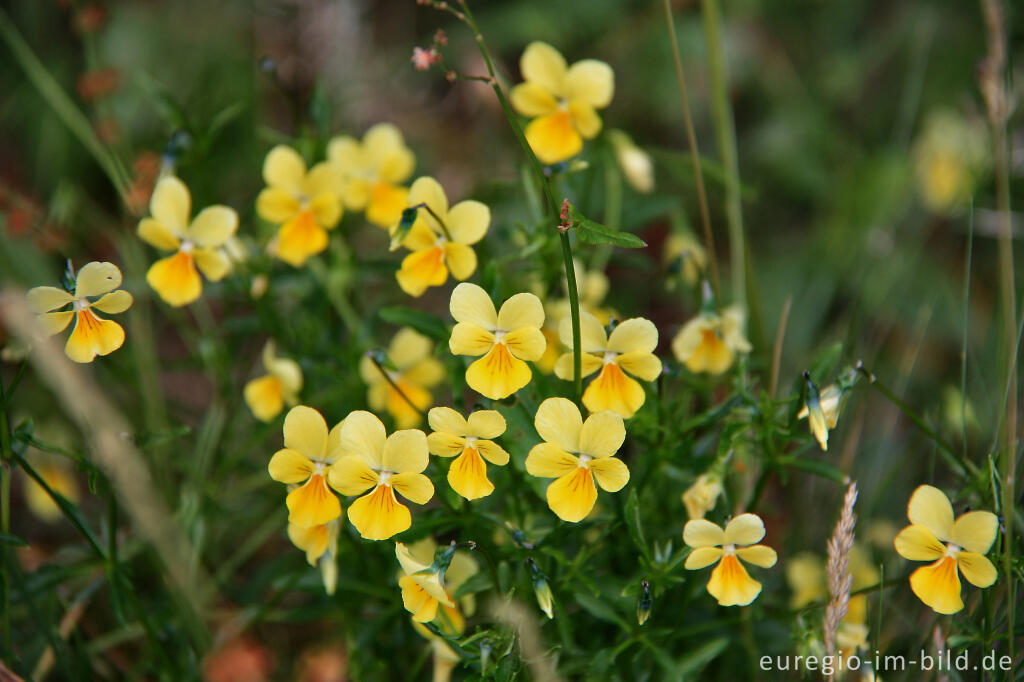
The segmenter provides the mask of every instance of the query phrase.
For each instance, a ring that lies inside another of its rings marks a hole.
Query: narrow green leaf
[[[403,306],[391,306],[380,309],[379,314],[383,321],[402,326],[408,326],[421,333],[438,341],[448,341],[449,331],[447,325],[438,317],[432,314]]]
[[[637,492],[635,488],[630,491],[625,505],[624,512],[627,527],[630,535],[636,545],[641,551],[645,557],[648,557],[649,551],[644,536],[640,516],[640,507]]]
[[[647,246],[646,242],[631,233],[614,230],[581,215],[573,206],[571,212],[572,219],[581,241],[591,244],[609,244],[626,248],[641,248]]]

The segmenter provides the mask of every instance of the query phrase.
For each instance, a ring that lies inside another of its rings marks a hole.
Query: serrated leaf
[[[407,326],[437,341],[447,341],[449,334],[448,326],[438,317],[432,314],[403,306],[390,306],[380,309],[379,314],[381,319],[387,322],[401,326]]]
[[[647,246],[646,242],[631,233],[614,230],[581,215],[573,206],[570,213],[581,241],[591,244],[609,244],[626,248],[642,248]]]

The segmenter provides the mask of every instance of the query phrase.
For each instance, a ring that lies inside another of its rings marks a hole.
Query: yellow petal
[[[527,82],[516,85],[511,91],[509,97],[513,108],[522,115],[531,118],[548,115],[557,112],[558,104],[551,92],[536,83]]]
[[[171,256],[157,261],[149,268],[146,278],[150,285],[165,302],[175,307],[179,307],[197,300],[201,294],[202,284],[193,259],[189,253],[179,252]]]
[[[283,426],[284,446],[302,453],[312,460],[323,461],[326,453],[328,433],[327,425],[321,414],[315,409],[305,406],[298,406],[291,409],[286,416]]]
[[[271,150],[265,159],[263,167],[263,177],[267,185],[273,187],[280,187],[296,195],[302,193],[302,184],[306,174],[306,164],[300,155],[293,149],[285,145],[278,145]]]
[[[521,327],[504,335],[503,342],[514,357],[527,361],[536,361],[542,357],[546,349],[547,341],[540,329],[533,327]]]
[[[424,176],[417,179],[410,188],[408,200],[410,206],[414,206],[425,203],[435,214],[444,219],[448,212],[449,206],[447,197],[440,183],[432,177]],[[421,210],[420,215],[434,227],[436,232],[440,233],[440,227],[428,212]]]
[[[91,362],[98,355],[106,355],[117,349],[123,344],[125,336],[123,328],[115,322],[98,318],[89,308],[76,313],[76,324],[65,346],[65,353],[72,360],[79,363]]]
[[[614,72],[608,64],[594,59],[586,59],[574,63],[569,69],[565,78],[565,96],[571,100],[580,100],[595,108],[603,108],[609,106],[614,94]]]
[[[662,363],[656,356],[650,353],[642,352],[634,352],[621,355],[616,358],[616,364],[628,373],[645,381],[655,381],[662,372]]]
[[[604,364],[599,375],[591,381],[584,393],[583,398],[584,405],[592,412],[597,412],[608,410],[617,414],[624,418],[630,418],[645,402],[645,393],[643,388],[638,382],[624,374],[616,363],[611,362]]]
[[[71,293],[55,287],[49,286],[41,286],[30,289],[27,293],[26,298],[27,302],[32,311],[38,314],[55,310],[64,306],[73,301],[74,297]]]
[[[37,317],[37,321],[40,325],[44,333],[51,336],[61,332],[68,326],[76,314],[73,310],[44,313]]]
[[[90,262],[81,268],[77,276],[74,297],[78,299],[99,296],[115,289],[122,284],[122,275],[120,269],[112,263],[106,262]]]
[[[295,267],[301,267],[309,257],[325,250],[328,244],[328,234],[316,221],[312,211],[304,210],[280,227],[277,236],[277,256],[282,260]]]
[[[423,471],[429,463],[429,452],[425,435],[422,431],[413,429],[395,431],[387,438],[383,449],[382,464],[383,469],[398,473],[418,473]]]
[[[894,540],[895,548],[898,554],[907,559],[917,561],[935,561],[945,553],[946,548],[944,544],[936,539],[932,531],[923,526],[917,525],[912,525],[903,529]]]
[[[286,504],[289,510],[289,522],[304,528],[324,524],[339,517],[342,512],[340,503],[335,495],[331,492],[326,483],[324,475],[314,474],[305,484],[289,493],[286,499]]]
[[[491,213],[489,207],[479,201],[467,200],[458,203],[449,210],[445,224],[453,241],[469,245],[477,243],[486,235],[491,219]]]
[[[581,339],[581,348],[584,353],[603,354],[608,348],[608,337],[603,326],[595,315],[581,310],[580,317]],[[565,315],[559,325],[559,336],[562,343],[569,349],[574,349],[572,330],[571,316]]]
[[[507,397],[527,385],[532,377],[532,373],[527,364],[513,356],[505,344],[497,343],[485,356],[472,363],[466,372],[466,380],[470,388],[493,400],[499,400]]]
[[[283,401],[281,383],[276,377],[267,375],[250,381],[243,388],[243,397],[247,405],[257,419],[266,422],[272,421],[282,410],[284,405]]]
[[[592,139],[601,131],[603,124],[601,119],[593,107],[580,100],[572,100],[569,106],[569,112],[573,126],[584,139]]]
[[[520,70],[525,81],[536,84],[557,96],[563,95],[563,86],[567,68],[565,60],[561,53],[549,44],[540,41],[536,41],[529,44],[520,58]]]
[[[202,273],[209,280],[215,282],[224,278],[231,271],[231,262],[225,253],[219,249],[215,249],[198,248],[191,252],[196,265]]]
[[[283,394],[287,400],[289,394],[293,396],[302,388],[303,378],[300,366],[293,360],[275,356],[273,341],[268,341],[262,353],[262,363],[269,374],[277,378],[280,382]]]
[[[411,175],[415,162],[415,158],[412,153],[405,145],[401,131],[395,125],[388,123],[378,123],[367,130],[363,137],[362,143],[367,163],[372,167],[376,168],[380,177],[392,183],[402,182]]]
[[[378,485],[374,491],[355,500],[348,509],[348,517],[350,521],[363,538],[370,540],[384,540],[411,527],[411,515],[407,507],[398,502],[391,487],[386,485]]]
[[[428,437],[428,446],[431,453],[438,456],[449,457],[453,457],[462,453],[466,445],[466,439],[462,437],[449,432],[433,432]]]
[[[201,247],[212,248],[221,246],[236,232],[238,225],[238,215],[234,210],[226,206],[217,205],[204,208],[194,219],[188,231],[188,237]]]
[[[929,529],[937,539],[944,542],[951,539],[954,522],[953,511],[947,496],[940,489],[927,485],[922,485],[915,490],[910,499],[908,506],[908,517],[912,524],[923,526]]]
[[[653,353],[658,343],[658,331],[653,322],[644,318],[633,318],[624,321],[614,328],[608,338],[608,350],[621,354],[630,353]]]
[[[387,385],[385,404],[387,410],[394,418],[397,428],[406,429],[418,426],[422,420],[421,412],[430,407],[433,401],[431,393],[419,386],[398,378],[395,382],[395,388]]]
[[[327,229],[331,229],[335,227],[341,218],[343,214],[342,204],[339,196],[333,192],[324,192],[314,195],[309,204],[309,209],[313,214],[315,221],[321,226]]]
[[[702,519],[706,513],[714,508],[718,497],[723,491],[720,479],[715,475],[706,473],[699,476],[696,480],[682,495],[682,500],[687,510],[688,517],[692,519]]]
[[[727,370],[732,364],[734,357],[733,351],[707,322],[700,317],[689,322],[674,339],[672,347],[677,360],[684,363],[692,373],[707,372],[713,374],[719,374]]]
[[[702,519],[692,519],[686,523],[684,527],[683,536],[684,542],[691,547],[705,547],[720,546],[725,544],[725,534],[721,527],[709,521]]]
[[[64,519],[63,513],[51,495],[33,479],[28,479],[24,488],[25,500],[27,505],[32,512],[43,521],[51,523]],[[37,472],[47,484],[52,491],[59,494],[73,503],[77,503],[79,499],[78,487],[75,480],[65,468],[55,464],[44,463],[37,466]]]
[[[743,546],[756,544],[765,536],[765,530],[763,522],[756,514],[745,513],[735,517],[727,524],[724,531],[725,543]]]
[[[166,176],[157,182],[150,200],[150,212],[153,217],[173,234],[179,237],[183,237],[188,226],[191,209],[191,199],[188,189],[181,180],[173,176]]]
[[[492,439],[502,435],[505,431],[507,427],[506,421],[500,413],[494,410],[480,410],[470,414],[466,424],[468,429],[465,433],[479,438]]]
[[[570,400],[563,398],[549,398],[542,402],[536,413],[534,423],[540,437],[545,441],[553,444],[568,452],[580,452],[580,434],[583,424],[582,417],[578,407]]]
[[[257,213],[263,220],[275,224],[282,224],[294,218],[301,209],[301,205],[296,195],[290,191],[279,187],[267,187],[261,191],[257,197],[256,206]]]
[[[979,588],[985,588],[994,584],[997,578],[997,572],[990,560],[980,553],[960,551],[957,556],[958,567],[968,581]]]
[[[313,462],[304,454],[294,449],[285,448],[276,452],[268,464],[268,471],[272,479],[279,482],[289,484],[296,484],[306,482],[314,472]]]
[[[470,323],[488,330],[494,328],[497,324],[497,314],[492,301],[485,291],[477,285],[470,283],[461,283],[454,288],[450,301],[450,311],[453,318],[458,322]]]
[[[137,229],[137,234],[142,240],[159,249],[167,251],[175,251],[179,248],[182,236],[176,234],[162,223],[152,217],[142,218]]]
[[[954,522],[950,538],[953,543],[969,551],[984,555],[989,551],[995,541],[998,530],[998,519],[995,514],[985,511],[972,511],[962,515]]]
[[[478,499],[491,494],[494,490],[494,486],[487,477],[486,464],[476,449],[468,446],[462,454],[453,461],[449,469],[447,479],[453,490],[464,498],[471,500]]]
[[[545,164],[552,164],[569,159],[581,151],[583,145],[581,136],[574,126],[571,115],[566,111],[559,112],[535,119],[528,124],[525,131],[526,139],[539,160]]]
[[[327,551],[328,543],[328,532],[326,524],[307,528],[303,528],[295,524],[289,523],[287,529],[288,537],[296,547],[305,552],[309,564],[315,566],[318,559]]]
[[[449,342],[449,349],[455,355],[479,356],[488,353],[495,344],[495,335],[475,323],[459,322],[454,326]]]
[[[928,606],[938,613],[943,614],[951,614],[963,610],[964,604],[960,596],[961,586],[957,571],[957,561],[951,556],[946,556],[931,565],[919,568],[910,576],[910,584],[913,592]]]
[[[476,446],[482,457],[490,463],[500,466],[507,464],[509,460],[509,453],[491,440],[477,440]]]
[[[408,327],[403,327],[394,336],[388,347],[388,358],[401,373],[431,355],[433,348],[433,342],[427,337]]]
[[[358,495],[376,486],[379,480],[378,474],[367,465],[366,461],[361,458],[353,456],[343,456],[332,465],[328,472],[329,485],[343,495]]]
[[[623,444],[626,433],[622,417],[608,411],[591,414],[583,424],[579,434],[579,452],[595,458],[609,457],[615,454]]]
[[[470,434],[470,428],[468,422],[462,415],[453,409],[446,407],[433,407],[428,414],[428,422],[432,430],[439,432],[443,432],[460,437]]]
[[[719,547],[697,547],[690,552],[683,566],[689,570],[697,570],[713,564],[719,560],[723,554],[723,550]]]
[[[387,228],[400,220],[402,212],[408,205],[408,189],[385,183],[377,183],[371,188],[365,214],[368,221],[380,227]]]
[[[470,246],[454,242],[446,242],[443,247],[445,261],[453,277],[457,280],[462,281],[469,278],[476,270],[478,261],[475,252]]]
[[[593,460],[589,463],[589,467],[597,483],[602,489],[613,493],[619,491],[628,483],[630,476],[627,466],[620,460],[614,457],[602,457]]]
[[[343,455],[358,457],[370,466],[376,468],[382,468],[383,454],[386,442],[386,430],[379,418],[367,411],[353,411],[343,421],[340,428],[341,448]]]
[[[404,258],[400,269],[396,274],[396,278],[400,286],[407,294],[417,297],[423,294],[428,287],[442,285],[447,280],[448,272],[445,262],[445,249],[439,245],[429,249],[409,254]]]
[[[342,179],[333,165],[325,161],[316,164],[310,169],[303,179],[303,194],[314,202],[319,195],[331,195],[334,201],[339,204],[338,210],[340,211],[340,201],[336,194],[337,188],[341,185]]]
[[[404,607],[411,613],[414,621],[421,623],[431,622],[437,615],[439,604],[438,600],[429,594],[412,576],[407,575],[399,578],[399,584]]]
[[[548,486],[546,496],[550,508],[561,519],[570,522],[577,522],[583,520],[592,510],[597,498],[597,491],[590,471],[584,467],[577,467],[576,471],[568,474],[557,479]]]
[[[92,308],[110,314],[117,314],[123,312],[129,308],[133,302],[133,298],[131,294],[124,290],[117,290],[104,295],[92,304]]]
[[[754,565],[764,568],[769,568],[774,566],[777,561],[777,554],[774,549],[764,545],[754,545],[747,547],[741,547],[736,550],[737,555],[743,560]]]
[[[578,468],[578,458],[553,444],[545,442],[536,445],[531,449],[525,462],[526,471],[531,475],[543,478],[559,478],[572,473]]]
[[[711,578],[707,586],[708,592],[717,599],[721,606],[748,605],[758,596],[761,590],[761,583],[751,578],[735,556],[731,554],[726,554],[712,572]]]
[[[560,379],[571,381],[574,377],[574,358],[572,353],[565,353],[558,358],[555,365],[555,373]],[[581,356],[581,373],[583,377],[587,377],[600,369],[604,367],[603,359],[599,356],[584,352]]]
[[[433,497],[434,491],[434,487],[429,478],[422,474],[411,472],[398,473],[391,477],[391,485],[397,492],[407,499],[418,504],[426,504]]]

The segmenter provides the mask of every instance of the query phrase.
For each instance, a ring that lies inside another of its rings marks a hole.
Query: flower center
[[[948,543],[946,551],[944,556],[950,556],[955,558],[962,549],[962,548],[952,543]]]
[[[724,554],[731,555],[736,553],[736,548],[735,544],[727,544],[722,547]]]
[[[593,458],[586,454],[578,454],[578,468],[589,468],[589,463]]]
[[[80,312],[89,308],[91,304],[87,299],[83,297],[83,298],[73,301],[73,308],[75,312]]]
[[[327,463],[320,461],[314,461],[314,470],[313,475],[323,475],[327,467]]]
[[[612,351],[605,351],[603,360],[604,364],[615,364],[619,353]]]
[[[180,252],[187,254],[191,253],[194,250],[195,246],[193,242],[189,240],[183,240],[179,248]]]
[[[473,447],[475,450],[475,444],[477,440],[477,436],[466,436],[465,439],[467,447]]]
[[[496,329],[492,332],[495,338],[495,343],[500,343],[504,344],[503,338],[508,332],[505,330],[500,329]]]
[[[383,470],[379,472],[379,479],[378,484],[390,486],[390,480],[393,476],[393,472],[387,470]]]

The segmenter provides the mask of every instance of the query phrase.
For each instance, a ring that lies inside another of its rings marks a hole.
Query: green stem
[[[416,209],[423,208],[433,217],[440,227],[444,236],[448,241],[452,241],[451,235],[445,223],[429,205],[424,202],[412,207]]]
[[[727,75],[724,60],[724,49],[720,29],[718,0],[702,0],[705,34],[708,46],[713,118],[718,148],[726,175],[725,196],[725,209],[730,238],[732,299],[744,306],[746,301],[746,275],[744,233],[742,221],[741,192],[737,155],[735,128],[727,90]]]
[[[382,366],[372,352],[368,352],[367,356],[393,390],[398,393],[407,404],[423,418],[427,418],[425,412],[417,406],[396,383],[392,378],[386,368]]]
[[[582,355],[579,298],[571,246],[567,229],[559,228],[559,232],[568,287],[568,293],[571,317],[573,342],[573,368],[574,398],[577,405],[581,405],[582,395]]]

